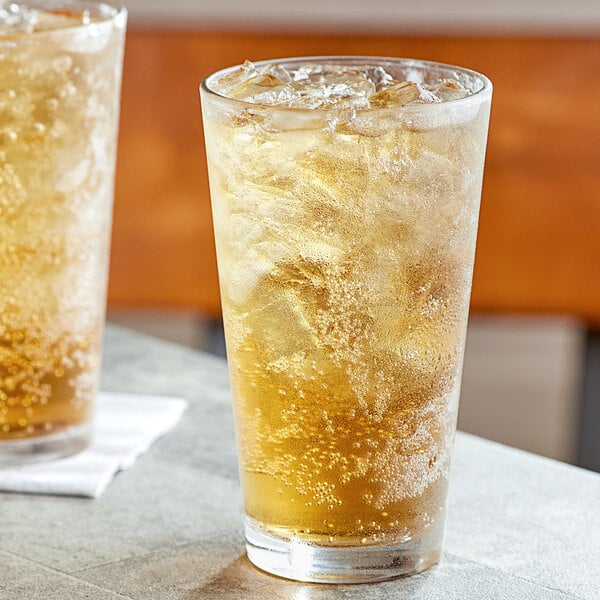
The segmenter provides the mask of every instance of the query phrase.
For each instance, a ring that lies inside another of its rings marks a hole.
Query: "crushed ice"
[[[340,108],[386,108],[399,107],[409,104],[440,103],[466,97],[470,92],[456,80],[448,79],[432,84],[426,84],[409,81],[396,81],[382,66],[353,66],[306,64],[290,71],[278,63],[257,67],[248,60],[242,66],[217,80],[214,87],[217,92],[231,98],[262,105],[313,109],[334,106]]]

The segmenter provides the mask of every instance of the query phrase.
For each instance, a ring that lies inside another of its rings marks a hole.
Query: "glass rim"
[[[272,64],[285,65],[289,63],[358,65],[382,66],[386,64],[402,65],[433,69],[446,70],[464,75],[479,81],[480,87],[466,96],[457,99],[434,103],[410,104],[398,107],[355,107],[356,112],[365,113],[387,111],[394,111],[435,110],[442,106],[455,106],[477,102],[481,102],[490,97],[493,89],[492,83],[488,77],[475,70],[446,63],[421,59],[370,55],[316,55],[252,61],[256,68]],[[216,71],[204,78],[200,85],[200,91],[210,96],[237,106],[244,107],[248,109],[304,113],[315,113],[338,112],[342,110],[352,110],[352,107],[339,108],[334,105],[314,108],[296,107],[262,104],[231,98],[209,87],[213,82],[241,67],[240,63]]]
[[[0,33],[0,45],[18,43],[22,41],[31,41],[35,39],[43,39],[54,34],[73,31],[74,33],[86,30],[92,26],[98,26],[105,23],[116,22],[127,17],[128,11],[124,5],[108,0],[34,0],[25,4],[27,8],[33,9],[48,10],[64,9],[85,10],[95,9],[97,20],[70,26],[61,26],[50,29],[35,30],[31,32],[21,31],[16,31],[8,33]],[[15,0],[14,4],[20,5],[19,0]]]

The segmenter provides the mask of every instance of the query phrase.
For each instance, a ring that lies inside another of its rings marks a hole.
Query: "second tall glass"
[[[108,4],[83,0],[38,0],[25,3],[3,3],[0,7],[0,467],[72,454],[87,446],[91,438],[93,412],[99,374],[101,342],[104,320],[121,77],[127,11]]]

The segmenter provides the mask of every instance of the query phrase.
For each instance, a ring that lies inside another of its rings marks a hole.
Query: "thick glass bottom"
[[[250,561],[259,568],[274,575],[298,581],[320,583],[355,583],[374,582],[412,575],[423,571],[437,563],[441,555],[443,532],[443,523],[427,532],[425,536],[396,545],[344,546],[337,547],[321,546],[306,542],[298,538],[284,539],[276,537],[262,528],[250,518],[245,517],[245,531],[247,555]]]
[[[45,436],[14,440],[0,440],[0,468],[9,468],[26,464],[62,458],[78,453],[88,447],[92,438],[92,423],[85,424],[68,428],[60,432]]]

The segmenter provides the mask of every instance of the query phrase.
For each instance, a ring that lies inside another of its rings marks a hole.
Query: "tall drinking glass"
[[[33,0],[26,2],[0,2],[0,466],[67,455],[84,448],[90,441],[94,401],[98,380],[105,303],[121,75],[127,11],[107,4],[83,0]]]
[[[337,582],[371,581],[420,572],[437,562],[441,553],[447,489],[460,385],[492,86],[486,77],[467,69],[422,61],[368,57],[320,57],[249,63],[219,72],[203,81],[201,95],[227,347],[235,411],[248,556],[260,569],[302,581]]]

